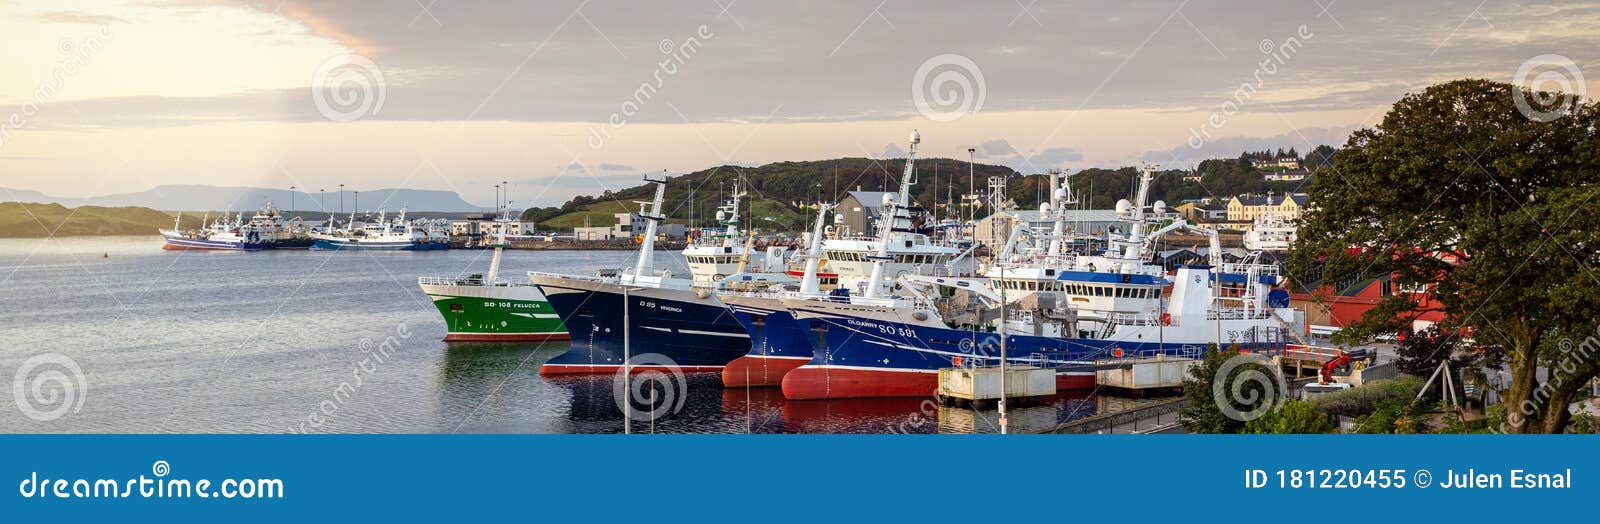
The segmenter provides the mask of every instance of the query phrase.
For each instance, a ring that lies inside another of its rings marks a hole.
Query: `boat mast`
[[[634,201],[642,207],[637,215],[647,221],[646,231],[640,245],[638,260],[634,269],[634,276],[649,275],[654,273],[653,266],[653,257],[654,241],[659,221],[664,219],[660,215],[664,197],[664,193],[668,178],[664,175],[658,180],[645,177],[645,182],[656,184],[656,191],[652,202]],[[644,206],[648,205],[648,211]]]
[[[821,247],[826,218],[830,205],[825,203],[819,203],[819,211],[806,256],[806,264],[800,290],[801,295],[808,297],[821,295],[818,273],[822,251]]]
[[[914,159],[920,139],[920,133],[914,129],[910,135],[908,155],[897,198],[886,194],[883,203],[882,222],[878,239],[879,247],[878,252],[872,258],[874,263],[865,294],[866,298],[876,298],[882,295],[884,264],[890,259],[888,247],[892,234],[899,224],[899,207],[906,204],[914,171]]]
[[[485,285],[494,286],[496,281],[501,261],[503,248],[507,245],[506,232],[509,226],[509,221],[505,211],[502,209],[499,214],[499,226],[497,229],[496,242],[492,246],[493,252],[489,269],[485,277]],[[501,205],[497,198],[497,206]]]

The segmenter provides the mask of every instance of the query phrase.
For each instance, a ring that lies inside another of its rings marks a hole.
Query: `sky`
[[[1252,149],[1342,144],[1352,130],[1375,125],[1393,101],[1433,83],[1474,76],[1588,93],[1584,70],[1600,61],[1600,2],[1282,0],[1270,1],[950,1],[566,0],[467,2],[457,0],[315,1],[94,0],[38,2],[0,0],[0,187],[73,197],[142,191],[165,183],[317,188],[404,187],[455,190],[472,202],[492,203],[495,183],[509,180],[516,203],[539,206],[636,184],[642,174],[794,160],[904,156],[910,130],[921,132],[920,156],[958,157],[1011,166],[1025,173],[1152,163],[1176,167]]]

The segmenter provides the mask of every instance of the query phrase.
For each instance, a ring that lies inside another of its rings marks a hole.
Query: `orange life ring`
[[[963,362],[963,358],[960,356],[956,356],[954,357],[953,358],[953,362],[952,362],[954,366],[962,366]]]
[[[1115,348],[1113,354],[1115,358],[1122,358],[1124,354],[1123,350],[1119,347]]]

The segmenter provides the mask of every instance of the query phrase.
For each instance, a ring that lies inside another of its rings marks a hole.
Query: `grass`
[[[56,204],[0,202],[0,238],[43,238],[51,236],[103,236],[126,235],[157,235],[159,228],[172,228],[174,215],[143,207],[113,207],[83,206],[75,209]],[[198,227],[201,217],[183,216],[185,227]]]

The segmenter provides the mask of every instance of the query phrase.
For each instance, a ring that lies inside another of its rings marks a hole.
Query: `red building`
[[[1306,312],[1308,325],[1313,333],[1325,335],[1338,330],[1361,317],[1381,301],[1397,294],[1410,295],[1418,305],[1417,309],[1404,315],[1411,319],[1414,332],[1443,321],[1442,305],[1438,303],[1430,292],[1432,284],[1419,288],[1405,289],[1391,280],[1393,275],[1384,275],[1380,277],[1342,283],[1338,287],[1323,282],[1307,286],[1291,285],[1291,306]],[[1440,254],[1435,256],[1450,263],[1460,263],[1454,255]]]

